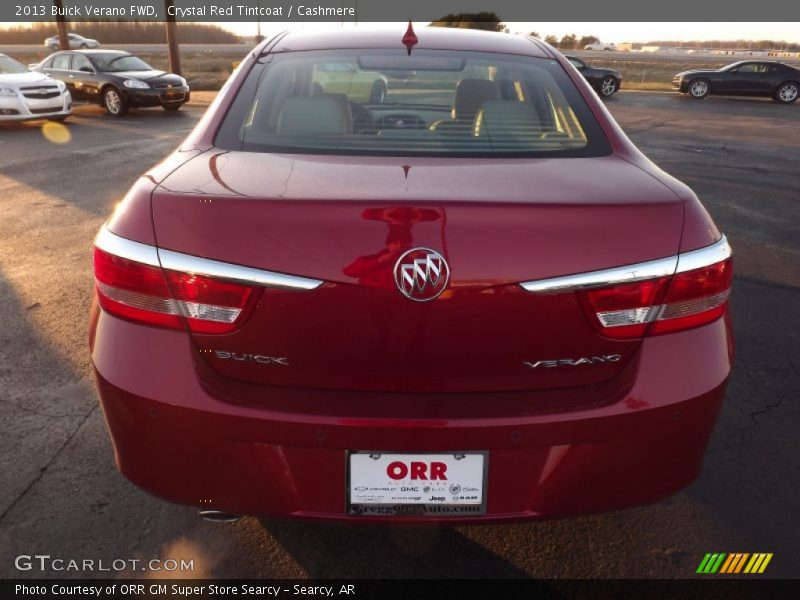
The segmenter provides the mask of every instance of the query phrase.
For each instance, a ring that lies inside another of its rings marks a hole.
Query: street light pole
[[[258,4],[257,25],[257,35],[256,44],[260,43],[262,41],[261,30],[261,23],[260,19],[261,15],[261,0],[258,0]]]

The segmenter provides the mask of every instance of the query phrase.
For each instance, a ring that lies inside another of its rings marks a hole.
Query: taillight
[[[723,261],[701,268],[676,274],[672,280],[658,316],[647,333],[657,334],[692,328],[712,322],[722,316],[726,311],[731,290],[733,271],[733,259],[730,257]]]
[[[94,270],[98,301],[101,307],[111,314],[127,319],[165,327],[182,328],[177,307],[171,296],[167,283],[160,268],[120,257],[95,247],[94,252]]]
[[[161,269],[157,264],[157,259],[145,258],[146,263],[119,256],[95,246],[94,253],[94,264],[96,287],[100,306],[109,313],[126,319],[157,326],[172,328],[182,328],[182,318],[192,332],[210,334],[228,333],[238,328],[260,288],[195,274]]]
[[[661,302],[669,282],[669,276],[653,279],[588,290],[581,292],[583,305],[589,318],[604,335],[615,338],[634,338],[643,336],[651,322],[656,319],[661,308]]]
[[[677,265],[678,272],[674,275],[598,288],[586,289],[579,292],[590,319],[602,334],[610,338],[625,339],[674,332],[704,325],[721,317],[727,308],[732,282],[732,259],[728,248],[727,257],[717,262],[688,270],[682,270],[680,256]],[[694,266],[695,260],[690,258],[684,265]]]

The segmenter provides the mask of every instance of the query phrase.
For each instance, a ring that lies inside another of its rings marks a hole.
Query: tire
[[[110,86],[105,89],[102,94],[102,99],[103,105],[109,115],[120,117],[126,114],[129,109],[129,104],[127,101],[117,88]]]
[[[88,49],[88,45],[85,43],[81,43],[80,46],[81,49]]]
[[[690,97],[700,100],[704,98],[709,94],[710,88],[710,84],[708,80],[704,79],[695,79],[690,81],[687,88],[687,92]]]
[[[386,96],[387,90],[386,84],[383,81],[379,80],[374,82],[370,93],[370,103],[376,104],[380,104],[384,102]]]
[[[162,107],[165,111],[172,112],[179,110],[182,106],[183,104],[182,102],[179,102],[175,103],[163,104]]]
[[[774,99],[781,104],[790,104],[796,101],[800,95],[800,82],[790,81],[781,84],[777,89],[774,96]]]
[[[60,48],[59,44],[53,44],[49,47],[51,51],[55,52],[60,50]]]
[[[605,98],[613,96],[619,89],[619,80],[615,77],[610,75],[603,78],[600,84],[599,91],[601,96]]]

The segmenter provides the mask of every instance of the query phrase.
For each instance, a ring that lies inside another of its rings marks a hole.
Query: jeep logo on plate
[[[449,282],[450,272],[449,266],[443,256],[434,250],[427,248],[414,248],[403,253],[395,264],[394,275],[396,286],[403,295],[411,300],[423,302],[433,300],[443,292]]]

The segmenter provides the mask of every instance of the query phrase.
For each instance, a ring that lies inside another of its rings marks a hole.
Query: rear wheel
[[[109,87],[104,90],[102,97],[104,106],[107,112],[113,116],[122,116],[127,113],[129,109],[129,104],[116,87]]]
[[[370,97],[370,103],[377,104],[383,103],[385,99],[387,90],[386,84],[382,81],[379,80],[374,83],[371,90]]]
[[[776,91],[774,98],[780,103],[787,104],[795,102],[800,94],[800,83],[796,82],[787,82],[780,85]]]
[[[54,52],[59,50],[60,48],[61,47],[57,44],[53,44],[49,46],[50,50]]]
[[[600,88],[600,92],[603,97],[610,97],[618,91],[619,87],[619,82],[616,77],[611,76],[607,76],[601,81]]]
[[[689,82],[688,92],[691,97],[697,99],[702,99],[706,97],[710,91],[709,82],[704,79],[696,79]]]

